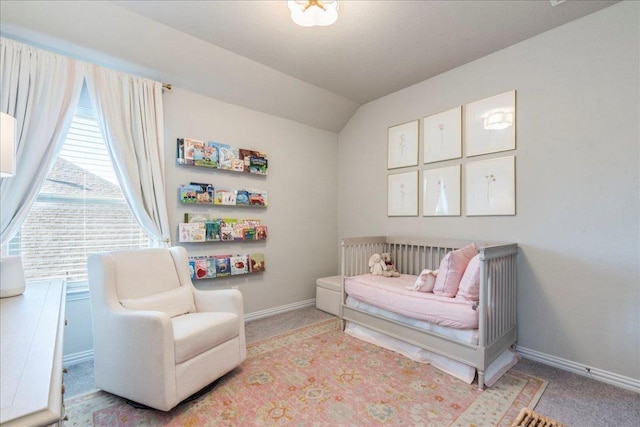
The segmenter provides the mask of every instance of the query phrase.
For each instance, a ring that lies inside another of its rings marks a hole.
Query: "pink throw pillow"
[[[473,243],[465,247],[450,252],[443,258],[441,262],[433,291],[433,294],[452,298],[456,296],[461,279],[469,262],[477,253],[476,245]]]
[[[478,301],[479,299],[480,266],[480,262],[479,255],[475,255],[470,261],[462,277],[456,297],[460,297],[472,301]]]

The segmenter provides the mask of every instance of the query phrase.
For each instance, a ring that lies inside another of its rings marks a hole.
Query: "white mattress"
[[[347,295],[366,303],[406,317],[448,327],[471,330],[478,328],[478,312],[473,309],[474,302],[461,299],[437,296],[432,293],[417,292],[406,288],[415,284],[417,276],[404,274],[397,278],[385,277],[377,275],[366,274],[357,276],[345,277],[345,291]]]

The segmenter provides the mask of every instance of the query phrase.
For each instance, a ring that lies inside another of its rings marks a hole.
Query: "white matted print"
[[[466,208],[468,216],[497,215],[515,215],[515,156],[506,157],[466,163]]]
[[[393,126],[388,129],[388,169],[391,169],[418,165],[419,120]]]
[[[462,107],[460,106],[450,110],[426,117],[423,120],[424,150],[424,163],[429,163],[458,158],[462,157]]]
[[[472,156],[515,149],[516,143],[515,139],[516,117],[516,91],[512,91],[467,104],[465,108],[465,156]]]
[[[461,216],[460,207],[460,183],[461,165],[455,165],[455,166],[433,169],[423,171],[423,216]]]
[[[418,171],[408,172],[388,175],[388,216],[418,216]]]

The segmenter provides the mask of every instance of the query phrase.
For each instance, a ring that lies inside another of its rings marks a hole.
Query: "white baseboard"
[[[245,321],[254,320],[294,310],[310,306],[315,306],[315,298],[308,300],[294,303],[282,306],[260,311],[247,314],[246,313],[244,317]]]
[[[93,349],[76,353],[67,355],[63,357],[63,365],[68,366],[88,361],[93,360],[94,356],[94,352]]]
[[[245,314],[244,319],[245,321],[254,320],[302,308],[310,306],[315,306],[315,298],[304,301],[294,303],[253,313]],[[67,366],[92,360],[93,358],[93,349],[64,356],[63,363]],[[80,298],[87,298],[88,296],[84,295]]]
[[[583,376],[609,384],[638,393],[640,393],[640,380],[635,379],[595,368],[590,367],[571,361],[522,347],[516,345],[516,351],[523,357],[547,365]]]

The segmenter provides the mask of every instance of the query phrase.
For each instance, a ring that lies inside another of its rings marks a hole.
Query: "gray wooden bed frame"
[[[476,368],[478,373],[477,378],[479,388],[484,389],[484,373],[487,367],[506,349],[512,346],[517,340],[516,286],[516,267],[517,243],[490,243],[476,242],[481,261],[479,302],[476,308],[479,312],[478,345],[473,345],[460,342],[452,338],[420,329],[382,316],[369,313],[345,305],[346,296],[343,278],[369,273],[368,259],[374,253],[391,252],[395,267],[403,274],[419,275],[423,269],[438,269],[440,262],[446,253],[473,243],[473,241],[409,237],[378,236],[369,237],[343,238],[342,243],[342,260],[341,264],[342,302],[340,309],[340,316],[343,321],[343,329],[346,321],[355,323],[433,352],[461,362]]]

